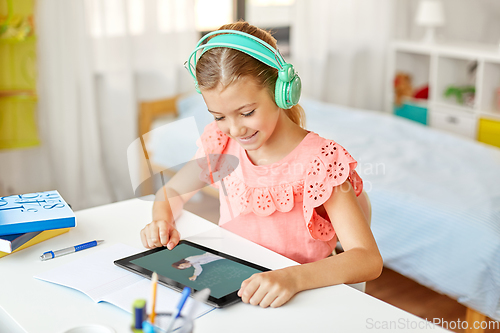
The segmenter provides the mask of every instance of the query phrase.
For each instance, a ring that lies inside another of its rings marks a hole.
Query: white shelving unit
[[[393,112],[394,102],[394,78],[397,72],[405,72],[411,74],[413,87],[419,87],[425,84],[429,83],[429,100],[422,105],[427,106],[427,124],[432,127],[452,132],[473,139],[477,139],[481,130],[482,119],[494,122],[494,127],[498,121],[498,134],[500,139],[500,107],[498,103],[500,84],[500,49],[496,46],[465,44],[444,44],[440,43],[430,44],[412,41],[396,41],[391,44],[388,62],[386,108],[388,112]],[[451,85],[456,86],[475,85],[475,98],[472,105],[463,105],[458,103],[452,98],[446,98],[443,93]],[[471,83],[468,68],[477,61],[476,78]],[[491,137],[492,128],[489,124],[489,137]]]

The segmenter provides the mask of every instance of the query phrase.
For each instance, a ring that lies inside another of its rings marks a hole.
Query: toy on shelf
[[[413,97],[417,99],[423,99],[427,100],[429,97],[429,85],[425,85],[420,88],[416,90],[415,91]]]
[[[412,99],[428,99],[429,95],[429,88],[428,84],[416,89],[413,88],[411,75],[407,73],[403,72],[398,72],[394,80],[395,103],[397,106],[401,106],[405,100]]]
[[[465,105],[469,107],[473,107],[475,100],[475,86],[455,86],[451,85],[444,91],[444,96],[448,98],[455,96],[457,104]]]
[[[394,81],[395,99],[395,105],[401,106],[404,99],[413,95],[413,89],[410,75],[406,73],[401,72],[397,73]]]
[[[478,65],[478,61],[473,61],[468,64],[467,69],[467,83],[461,86],[449,85],[446,89],[444,93],[445,97],[449,98],[454,96],[457,103],[461,105],[465,105],[469,107],[474,107],[475,101],[475,88],[476,76]]]

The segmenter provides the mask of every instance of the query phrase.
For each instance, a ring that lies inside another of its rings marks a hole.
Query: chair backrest
[[[179,97],[178,95],[171,98],[164,99],[151,101],[146,101],[140,102],[139,106],[139,110],[138,133],[141,136],[147,133],[151,130],[152,124],[157,118],[167,115],[177,116],[178,114],[176,102]]]
[[[160,117],[169,115],[176,116],[178,115],[176,102],[177,104],[178,95],[170,98],[147,101],[143,101],[139,103],[138,122],[138,135],[143,138],[144,142],[148,142],[148,134],[152,129],[153,122]],[[151,165],[150,160],[149,152],[144,152],[145,156],[144,157],[149,163],[141,163],[141,179],[146,179],[152,176],[151,172],[155,173],[161,171],[163,171]],[[145,182],[141,187],[141,195],[146,195],[155,193],[154,183],[152,182]],[[149,170],[152,166],[153,170]],[[175,173],[173,173],[168,176],[171,176]],[[168,170],[163,170],[165,172]]]
[[[170,98],[139,102],[138,136],[142,136],[146,144],[149,138],[148,134],[153,128],[153,123],[160,118],[164,118],[167,116],[172,116],[173,121],[179,114],[177,107],[177,102],[181,95],[177,95]],[[155,165],[151,160],[153,152],[145,152],[145,158],[150,162],[148,168],[148,164],[144,163],[141,164],[141,180],[152,176],[153,175],[162,172],[166,177],[171,178],[177,172],[175,171],[160,165]],[[141,194],[144,195],[155,193],[156,190],[154,182],[145,182],[141,187]],[[202,188],[203,192],[213,197],[218,198],[218,190],[210,186]]]

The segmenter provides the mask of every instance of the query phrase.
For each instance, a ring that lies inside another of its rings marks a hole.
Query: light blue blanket
[[[358,170],[373,206],[372,228],[386,266],[434,290],[447,295],[495,319],[500,320],[500,149],[436,130],[405,119],[372,111],[363,111],[304,99],[300,102],[307,114],[307,128],[326,138],[333,139],[346,148],[358,162]],[[193,116],[200,132],[213,118],[207,111],[200,95],[192,95],[178,102],[181,119]],[[167,155],[161,136],[151,141],[156,155],[156,164],[171,165],[169,156],[178,154],[171,149]],[[193,156],[197,148],[192,141],[178,139],[175,143],[178,152],[182,151],[185,156]]]

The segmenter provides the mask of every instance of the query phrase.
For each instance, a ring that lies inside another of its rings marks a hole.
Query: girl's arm
[[[344,250],[341,254],[332,256],[316,262],[295,266],[273,271],[256,274],[243,282],[238,294],[244,302],[263,307],[278,307],[287,302],[293,296],[300,291],[344,283],[356,283],[375,279],[382,273],[383,261],[366,219],[362,211],[350,182],[347,181],[335,188],[331,196],[324,205]]]
[[[184,204],[202,188],[207,185],[198,179],[201,169],[194,158],[176,173],[168,183],[157,191],[152,213],[153,221],[144,227],[140,232],[142,244],[147,248],[166,246],[170,249],[174,248],[178,243],[180,239],[180,235],[176,228],[175,223],[176,218],[181,214]]]
[[[192,263],[191,263],[194,268],[194,272],[192,277],[188,278],[193,281],[202,273],[203,269],[200,263],[196,262]]]

